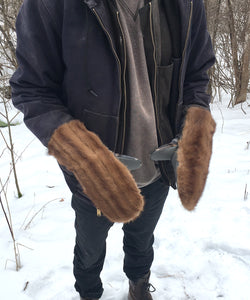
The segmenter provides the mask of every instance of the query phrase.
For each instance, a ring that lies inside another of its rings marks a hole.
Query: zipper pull
[[[102,216],[101,210],[97,208],[97,216],[100,217]]]

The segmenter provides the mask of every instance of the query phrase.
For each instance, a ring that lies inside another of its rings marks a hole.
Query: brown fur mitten
[[[60,164],[64,166],[74,174],[82,187],[84,192],[94,204],[96,208],[100,209],[104,215],[112,222],[128,222],[133,220],[138,217],[143,209],[144,204],[144,200],[130,172],[114,155],[102,142],[96,134],[86,129],[83,123],[78,120],[74,120],[62,125],[56,129],[51,138],[48,145],[49,153],[55,157]]]
[[[181,139],[180,138],[177,156],[178,160],[177,175],[177,183],[179,196],[184,207],[188,210],[193,210],[198,202],[203,192],[207,177],[210,159],[212,152],[212,141],[216,126],[215,122],[212,117],[210,111],[200,107],[190,107],[187,112]]]

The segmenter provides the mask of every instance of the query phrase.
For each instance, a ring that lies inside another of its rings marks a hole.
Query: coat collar
[[[182,48],[183,50],[188,31],[188,27],[192,0],[176,0],[178,4],[179,10],[180,21],[181,29],[181,50]],[[81,0],[91,9],[95,9],[98,13],[102,20],[104,24],[109,30],[109,31],[113,31],[109,13],[110,11],[105,4],[105,1],[101,0]],[[165,1],[174,1],[172,0],[162,0]],[[114,1],[112,0],[107,0],[110,1]],[[147,0],[149,3],[150,1]]]
[[[97,4],[101,1],[99,0],[81,0],[91,9],[97,6]]]

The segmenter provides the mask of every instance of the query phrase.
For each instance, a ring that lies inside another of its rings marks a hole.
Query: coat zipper
[[[108,38],[111,48],[116,60],[118,65],[119,75],[119,86],[120,98],[122,94],[122,87],[121,89],[122,84],[121,80],[122,76],[122,69],[120,60],[113,44],[111,36],[105,27],[100,17],[96,11],[95,8],[92,8],[92,10],[98,21],[104,32]],[[115,145],[117,145],[119,130],[119,125],[118,127],[115,139]],[[123,135],[124,133],[123,139],[124,141],[125,137],[125,129],[124,127]],[[123,79],[125,82],[125,72],[123,72]],[[125,106],[127,107],[127,105],[125,102]],[[117,15],[118,21],[119,19]],[[124,81],[124,85],[126,85],[125,83]],[[124,126],[125,127],[125,123]],[[123,150],[122,148],[121,150]],[[117,13],[118,15],[118,12]],[[124,145],[124,142],[123,143]]]
[[[117,54],[113,44],[112,39],[109,33],[105,27],[100,17],[94,8],[92,10],[98,21],[103,30],[108,38],[111,48],[117,62],[119,71],[119,86],[120,98],[122,94],[121,84],[122,86],[121,79],[122,74],[121,76],[122,71],[121,64],[120,60]],[[100,209],[98,208],[96,208],[96,212],[98,217],[102,217],[102,213]],[[119,125],[118,127],[115,139],[115,145],[117,145],[119,130]],[[124,147],[125,133],[125,125],[124,123],[123,138],[123,145]],[[123,73],[124,86],[126,87],[125,78],[125,69]],[[118,11],[117,13],[117,17],[119,24],[120,28],[120,22],[118,14]],[[125,107],[127,107],[127,105],[125,102]],[[124,115],[126,115],[126,112],[124,112]],[[121,29],[122,34],[123,36],[123,33]],[[125,40],[124,38],[124,42],[125,44]],[[125,88],[125,92],[126,94],[126,90]],[[125,56],[126,58],[126,53]]]
[[[124,59],[123,79],[124,96],[124,100],[123,125],[122,141],[121,148],[121,153],[123,153],[125,142],[126,124],[127,105],[127,100],[126,81],[126,73],[127,61],[126,46],[126,42],[124,33],[122,29],[121,23],[119,15],[119,14],[118,10],[116,13],[117,17],[117,19],[122,36],[123,43]]]
[[[190,10],[188,26],[185,42],[184,47],[182,54],[182,60],[180,68],[179,79],[178,85],[179,93],[179,98],[177,104],[177,110],[175,111],[178,111],[178,107],[181,91],[181,80],[183,68],[184,63],[184,59],[186,52],[187,48],[187,44],[190,33],[191,26],[191,22],[193,13],[193,0],[191,0],[190,3]],[[176,130],[177,128],[178,117],[176,120]]]

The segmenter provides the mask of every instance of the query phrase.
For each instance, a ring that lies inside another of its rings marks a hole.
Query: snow
[[[182,207],[176,191],[171,190],[155,233],[155,258],[152,268],[151,282],[157,290],[152,294],[155,300],[182,300],[186,299],[205,300],[221,299],[232,300],[249,300],[250,291],[250,195],[246,195],[250,188],[250,148],[247,144],[250,140],[250,107],[244,103],[245,115],[240,107],[228,108],[217,102],[211,105],[211,111],[217,123],[217,128],[214,140],[214,149],[210,167],[210,171],[205,190],[195,211],[190,213]],[[74,229],[74,213],[70,204],[71,196],[55,160],[47,155],[47,151],[25,126],[21,124],[12,128],[14,137],[16,153],[22,154],[18,162],[17,167],[21,190],[24,195],[20,200],[15,197],[14,181],[12,177],[8,189],[8,196],[14,230],[21,257],[22,268],[16,273],[12,240],[1,209],[0,213],[0,300],[57,300],[80,299],[74,288],[74,278],[72,272],[73,251],[75,234]],[[123,253],[121,224],[116,224],[110,231],[107,243],[107,255],[102,276],[105,291],[101,300],[127,300],[128,282],[122,270]],[[8,154],[6,150],[0,160],[0,176],[2,180],[7,176],[10,166]],[[4,146],[1,139],[0,154]],[[31,143],[23,153],[22,152],[29,143]]]

